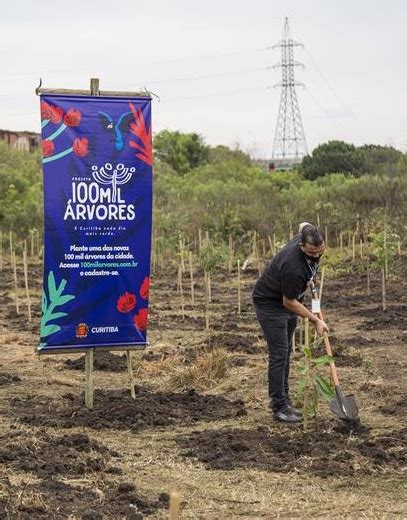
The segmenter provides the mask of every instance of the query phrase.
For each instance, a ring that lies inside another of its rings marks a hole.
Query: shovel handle
[[[335,387],[339,386],[339,379],[337,373],[335,362],[331,360],[330,365],[332,375],[332,379]],[[323,338],[324,342],[326,351],[329,356],[333,357],[332,350],[327,332],[323,332]],[[318,297],[317,290],[315,285],[312,280],[310,285],[313,297]],[[320,320],[325,321],[321,310],[316,315]]]

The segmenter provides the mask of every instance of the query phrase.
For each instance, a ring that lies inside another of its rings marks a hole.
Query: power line
[[[192,76],[173,78],[162,80],[150,80],[144,82],[146,83],[167,83],[183,81],[187,81],[205,79],[234,76],[237,75],[245,74],[262,71],[265,71],[269,68],[265,67],[260,67],[258,68],[247,69],[236,71],[227,72],[219,73],[215,73],[204,75],[196,76]]]
[[[180,97],[168,98],[161,100],[164,102],[178,101],[198,99],[233,95],[243,93],[254,92],[258,92],[272,89],[270,85],[265,87],[252,88],[242,89],[236,89],[225,91],[221,91],[207,94],[192,96],[184,96]]]

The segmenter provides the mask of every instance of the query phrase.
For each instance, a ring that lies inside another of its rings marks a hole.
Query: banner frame
[[[144,343],[137,344],[107,345],[100,346],[94,345],[67,348],[61,347],[41,349],[36,347],[36,353],[40,356],[46,354],[85,354],[85,405],[88,410],[93,409],[93,397],[94,393],[93,378],[93,356],[96,351],[125,351],[127,359],[127,368],[130,381],[130,392],[132,400],[136,398],[135,383],[133,377],[131,355],[133,351],[144,351],[150,344],[149,340]],[[41,88],[42,82],[40,78],[40,84],[35,90],[36,95],[41,96],[42,94],[82,96],[119,97],[130,97],[152,99],[151,93],[146,90],[142,92],[114,91],[99,91],[99,78],[90,78],[90,90],[70,89],[59,89]],[[152,222],[152,237],[153,235],[153,220]]]

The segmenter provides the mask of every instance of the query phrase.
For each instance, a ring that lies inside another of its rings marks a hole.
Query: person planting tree
[[[313,324],[317,333],[321,335],[328,330],[327,324],[306,308],[302,303],[307,287],[312,280],[315,282],[319,261],[325,249],[325,240],[323,232],[317,227],[304,221],[300,226],[299,234],[289,241],[273,258],[263,273],[258,279],[253,289],[253,301],[257,316],[267,341],[269,354],[268,373],[270,407],[276,420],[288,423],[296,423],[301,421],[301,411],[293,407],[289,394],[289,379],[290,359],[293,337],[297,322],[298,316],[308,318]]]

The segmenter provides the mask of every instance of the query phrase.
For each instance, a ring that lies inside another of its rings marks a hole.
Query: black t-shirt
[[[253,300],[256,305],[264,306],[275,309],[286,309],[283,305],[283,295],[290,299],[295,299],[302,301],[304,297],[308,282],[315,277],[318,263],[316,262],[309,263],[300,248],[301,235],[297,235],[284,246],[273,258],[264,272],[259,278],[256,283],[253,292]]]

